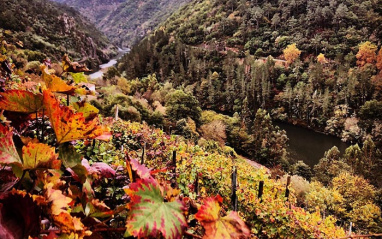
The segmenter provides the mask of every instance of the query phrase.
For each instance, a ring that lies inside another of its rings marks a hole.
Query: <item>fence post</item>
[[[288,176],[287,178],[287,182],[286,186],[285,197],[287,198],[287,202],[289,199],[289,193],[290,195],[289,187],[291,180],[291,176]]]
[[[176,162],[176,156],[177,154],[175,150],[174,149],[172,158],[173,172],[172,171],[173,175],[171,182],[171,186],[172,188],[176,188],[177,186],[177,182],[176,167],[177,167]]]
[[[199,186],[198,182],[199,178],[199,174],[200,173],[196,172],[196,176],[195,187],[195,192],[198,197],[199,194]]]
[[[146,149],[146,143],[145,141],[144,146],[142,150],[141,160],[141,164],[144,164],[145,155]]]
[[[260,181],[259,184],[258,198],[260,199],[260,202],[262,202],[262,198],[264,185],[264,181]]]
[[[238,206],[237,193],[236,195],[237,185],[237,168],[235,167],[233,167],[232,178],[231,176],[232,182],[232,194],[231,198],[232,202],[233,211],[237,211]]]

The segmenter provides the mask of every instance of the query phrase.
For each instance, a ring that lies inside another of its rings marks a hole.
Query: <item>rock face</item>
[[[162,22],[168,18],[171,14],[182,6],[191,1],[189,0],[113,0],[55,0],[64,3],[77,9],[85,16],[96,25],[98,29],[105,33],[112,42],[121,47],[128,47],[136,43],[144,37],[148,33],[153,30]]]
[[[55,60],[59,61],[64,54],[68,53],[74,60],[86,63],[88,67],[95,68],[100,64],[110,59],[111,55],[115,53],[116,49],[99,30],[79,13],[75,9],[59,3],[55,3],[47,0],[2,0],[0,3],[0,32],[8,30],[12,32],[8,38],[6,34],[2,34],[10,41],[22,41],[24,44],[24,48],[41,52],[47,57],[53,58]]]

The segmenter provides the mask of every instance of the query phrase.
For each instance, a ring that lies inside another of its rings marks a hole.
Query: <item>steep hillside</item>
[[[111,41],[120,46],[125,47],[130,46],[142,39],[147,33],[153,30],[173,13],[190,0],[150,0],[146,1],[136,0],[110,0],[106,1],[94,0],[88,0],[84,1],[76,0],[55,0],[62,2],[79,10],[83,15],[88,17],[96,26],[108,36]]]
[[[27,49],[38,51],[56,60],[60,60],[63,54],[67,53],[76,60],[80,60],[87,63],[90,67],[95,67],[100,63],[106,61],[114,51],[110,46],[110,44],[106,37],[95,28],[92,24],[87,22],[80,14],[73,9],[57,3],[53,3],[46,0],[35,0],[29,1],[23,0],[19,1],[13,0],[5,0],[0,2],[0,28],[4,30],[4,36],[7,41],[12,42],[22,41],[23,47]]]
[[[169,81],[176,86],[182,85],[195,95],[204,109],[211,109],[233,115],[236,111],[245,123],[246,129],[253,130],[253,120],[259,108],[267,109],[274,118],[287,121],[341,137],[345,141],[360,142],[370,135],[379,141],[381,139],[379,127],[382,122],[377,114],[371,112],[371,108],[381,106],[382,51],[378,51],[380,44],[382,16],[381,1],[331,1],[327,2],[302,0],[298,1],[218,1],[204,0],[190,3],[171,16],[163,26],[133,49],[119,64],[119,71],[126,71],[126,76],[130,79],[156,73],[162,82]]]
[[[100,20],[104,18],[111,12],[115,10],[120,7],[120,4],[125,2],[127,0],[56,0],[54,1],[64,3],[76,9],[82,14],[88,18],[89,20],[95,24],[99,23]]]

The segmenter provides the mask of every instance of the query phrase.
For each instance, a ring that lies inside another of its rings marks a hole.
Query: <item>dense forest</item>
[[[118,23],[110,21],[122,40],[140,39],[141,34],[122,21],[138,22],[152,30],[168,13],[166,7],[172,1],[148,2],[88,1],[89,5],[75,6],[78,2],[71,0],[73,8],[44,0],[0,2],[0,103],[0,238],[61,238],[66,239],[111,238],[233,238],[377,238],[382,236],[382,137],[382,100],[380,95],[382,62],[381,36],[382,6],[379,1],[253,0],[213,0],[175,1],[170,10],[175,12],[133,47],[116,65],[103,70],[103,78],[90,80],[84,59],[91,59],[91,66],[109,58],[104,49],[115,49],[87,20],[107,17],[108,12],[121,11],[113,14]],[[349,144],[344,153],[334,146],[325,153],[313,168],[296,159],[288,150],[288,134],[275,124],[280,121],[340,138]],[[154,15],[134,18],[135,14],[144,15],[147,9],[157,9]],[[89,17],[77,15],[77,8],[85,15],[90,12]],[[124,11],[123,4],[128,4],[128,11]]]
[[[112,46],[104,34],[98,31],[95,26],[88,22],[76,11],[64,5],[45,0],[35,0],[29,1],[23,0],[19,1],[15,0],[5,0],[0,2],[0,29],[4,38],[8,41],[14,43],[18,42],[20,46],[30,50],[27,54],[30,61],[37,60],[42,60],[49,57],[57,61],[60,60],[63,54],[67,53],[71,56],[88,64],[89,67],[96,68],[100,63],[104,62],[116,53],[116,48]]]

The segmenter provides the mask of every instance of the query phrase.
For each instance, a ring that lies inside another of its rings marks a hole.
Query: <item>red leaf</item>
[[[88,161],[85,159],[82,160],[82,165],[88,170],[89,174],[94,174],[102,176],[100,177],[110,178],[114,176],[115,174],[115,170],[105,163],[100,162],[94,163],[90,166]]]
[[[13,140],[13,136],[12,129],[4,126],[0,123],[0,164],[7,164],[16,163],[21,165],[21,160],[16,150]]]
[[[137,160],[133,158],[133,159],[130,160],[130,163],[132,167],[132,170],[136,171],[137,175],[142,179],[148,179],[152,178],[150,172],[152,170],[148,169],[145,165],[140,164]]]
[[[250,232],[248,228],[236,212],[233,211],[229,212],[227,216],[223,217],[220,216],[220,211],[222,202],[222,198],[218,195],[214,198],[210,197],[205,199],[203,204],[195,216],[195,217],[201,224],[204,227],[205,231],[204,239],[210,239],[219,238],[223,239],[250,238]]]
[[[29,195],[26,195],[14,193],[8,193],[5,198],[0,201],[0,238],[8,239],[19,238],[26,238],[29,236],[38,236],[40,229],[40,217],[41,211],[40,209]]]

